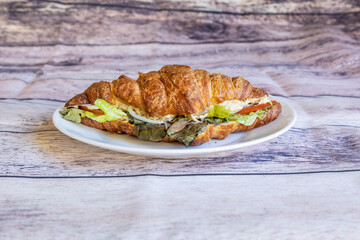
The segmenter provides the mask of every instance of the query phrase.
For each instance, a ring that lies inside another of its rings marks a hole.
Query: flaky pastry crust
[[[85,104],[94,104],[95,100],[99,98],[105,100],[111,104],[115,105],[120,101],[142,110],[150,117],[161,117],[169,114],[176,115],[187,115],[199,113],[203,111],[208,107],[214,104],[218,104],[228,100],[244,100],[250,98],[258,98],[268,95],[265,91],[261,89],[253,87],[248,81],[241,77],[230,77],[219,73],[211,74],[204,70],[196,69],[192,69],[188,66],[180,65],[166,65],[158,71],[152,71],[145,74],[139,73],[138,79],[134,80],[122,74],[118,79],[111,82],[107,82],[103,81],[94,83],[82,93],[75,96],[65,103],[66,107]],[[218,125],[209,124],[204,132],[200,134],[193,140],[192,145],[199,145],[212,139],[225,139],[230,133],[245,131],[262,126],[276,119],[281,111],[281,103],[275,102],[271,109],[263,119],[256,119],[254,123],[250,126],[246,126],[236,122],[228,122]],[[84,117],[81,121],[83,125],[106,130],[113,133],[125,133],[129,135],[136,136],[133,124],[119,120],[110,122],[100,123]],[[166,142],[173,142],[178,140],[166,137],[161,141]]]
[[[68,101],[65,105],[65,107],[84,104],[94,104],[95,100],[99,98],[115,105],[119,100],[144,111],[151,117],[161,117],[169,114],[176,115],[186,115],[198,113],[203,111],[212,104],[217,104],[227,100],[243,100],[249,98],[258,98],[266,95],[266,92],[261,89],[253,87],[248,81],[241,77],[236,77],[232,78],[219,73],[211,74],[204,70],[192,69],[188,66],[180,65],[166,65],[158,71],[154,71],[144,74],[139,72],[139,78],[134,80],[122,74],[118,79],[111,82],[107,82],[103,81],[94,83],[82,93],[75,96]]]

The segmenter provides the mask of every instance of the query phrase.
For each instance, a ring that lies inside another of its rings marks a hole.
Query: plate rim
[[[175,149],[161,149],[141,148],[122,146],[101,142],[94,140],[84,138],[75,134],[60,126],[60,120],[68,121],[61,118],[59,112],[63,105],[59,106],[54,112],[52,116],[52,121],[54,125],[59,131],[68,136],[79,141],[95,146],[119,152],[127,153],[136,155],[149,156],[163,156],[168,157],[176,155],[177,158],[187,157],[190,155],[196,155],[213,153],[236,149],[264,142],[277,137],[288,131],[295,123],[297,119],[297,114],[294,108],[286,101],[282,99],[281,104],[286,106],[290,111],[292,118],[290,122],[285,126],[279,130],[266,136],[256,139],[251,140],[244,142],[236,143],[227,145],[208,148],[197,148]],[[275,100],[279,101],[279,97],[271,97]],[[177,155],[182,153],[182,156]]]

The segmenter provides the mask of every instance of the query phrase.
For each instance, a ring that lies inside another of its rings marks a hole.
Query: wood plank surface
[[[155,2],[149,1],[104,1],[100,3],[93,1],[2,1],[0,5],[0,31],[0,112],[1,154],[0,168],[3,175],[56,176],[110,176],[144,174],[149,173],[154,174],[263,173],[346,170],[359,168],[359,132],[360,80],[359,7],[356,1],[345,1],[340,4],[334,1],[326,3],[289,1],[285,4],[260,1],[256,3],[224,1],[199,2],[191,1],[178,2],[168,1]],[[298,120],[294,129],[273,141],[237,151],[194,159],[161,160],[118,153],[92,147],[69,138],[56,130],[51,121],[51,115],[55,108],[96,81],[116,79],[121,73],[136,78],[138,71],[146,72],[170,63],[185,64],[215,72],[220,72],[232,76],[244,76],[254,85],[262,88],[274,95],[286,98],[295,108],[298,113]]]
[[[359,239],[360,187],[360,5],[358,0],[296,1],[206,0],[202,1],[152,0],[47,0],[43,1],[1,0],[0,5],[0,239],[256,239]],[[124,74],[136,79],[138,71],[145,72],[159,69],[166,64],[184,64],[233,76],[243,76],[254,85],[291,104],[298,112],[298,120],[291,130],[272,140],[235,151],[184,159],[160,159],[130,155],[93,147],[70,138],[59,132],[52,123],[51,116],[56,108],[94,82],[103,80],[110,81]]]
[[[101,179],[97,178],[73,179],[35,179],[3,178],[0,182],[0,230],[3,239],[215,239],[287,239],[301,240],[316,239],[338,239],[357,240],[359,235],[360,213],[360,173],[338,173],[336,178],[331,174],[314,174],[271,176],[222,176],[200,177],[162,177],[113,178]]]
[[[359,5],[356,0],[345,0],[340,2],[335,0],[329,0],[325,2],[320,0],[310,1],[301,1],[287,0],[286,2],[276,1],[269,1],[261,0],[255,1],[244,0],[240,1],[232,0],[210,0],[196,1],[186,0],[182,1],[170,0],[155,1],[147,0],[136,0],[132,1],[126,0],[102,0],[100,3],[96,0],[60,0],[56,1],[42,1],[39,3],[28,3],[34,5],[46,6],[61,5],[75,5],[96,6],[126,8],[137,8],[158,11],[174,10],[175,11],[194,11],[217,12],[221,14],[233,13],[244,14],[254,14],[258,13],[263,14],[281,14],[285,13],[290,14],[300,13],[315,14],[330,14],[356,12],[360,10]],[[27,2],[23,0],[2,0],[2,3],[7,5],[25,3]],[[45,11],[49,11],[52,9],[45,9]]]
[[[188,64],[195,68],[203,68],[213,72],[220,72],[233,76],[241,75],[250,80],[255,86],[263,87],[272,94],[285,96],[300,95],[314,96],[319,95],[358,96],[360,71],[358,55],[352,53],[360,53],[359,47],[337,43],[315,45],[305,50],[294,41],[289,48],[281,49],[284,43],[272,43],[273,48],[263,48],[267,53],[261,53],[262,44],[238,44],[190,46],[166,45],[149,45],[125,47],[57,47],[57,54],[51,57],[53,48],[36,47],[33,51],[27,52],[28,48],[2,48],[2,52],[8,56],[2,60],[3,69],[0,80],[0,92],[3,97],[36,98],[65,100],[84,89],[94,81],[116,79],[121,73],[136,78],[138,71],[146,72],[152,70],[161,68],[161,66],[169,63]],[[17,60],[26,51],[28,57],[23,60]],[[312,40],[303,42],[304,46],[309,44]],[[332,51],[331,57],[324,53]],[[291,52],[286,54],[286,49]],[[348,91],[349,87],[353,91]]]
[[[1,3],[2,20],[7,24],[1,26],[0,42],[6,46],[19,46],[28,45],[45,46],[62,44],[69,45],[104,45],[133,44],[154,42],[189,43],[222,42],[253,42],[271,40],[280,41],[288,39],[299,39],[326,31],[335,31],[339,33],[345,33],[354,39],[359,39],[358,27],[359,23],[359,7],[356,1],[349,1],[342,4],[336,4],[335,1],[326,5],[318,4],[324,12],[315,9],[309,1],[307,7],[302,8],[300,3],[288,4],[276,14],[261,13],[262,3],[253,5],[253,9],[246,10],[245,4],[228,3],[232,10],[241,9],[239,14],[228,12],[219,13],[222,7],[210,7],[210,11],[194,10],[194,4],[190,4],[182,10],[178,11],[168,7],[144,7],[140,4],[136,7],[130,7],[140,3],[136,2],[129,4],[101,4],[69,1],[65,3],[53,1],[35,2]],[[164,1],[163,4],[182,8],[178,2]],[[332,12],[327,10],[333,5],[337,5],[339,9]],[[187,11],[186,8],[192,8],[194,11]],[[262,9],[271,9],[270,6]],[[333,34],[337,36],[344,34]],[[311,14],[314,11],[318,13]]]
[[[0,130],[2,137],[0,144],[3,150],[0,156],[0,172],[9,175],[44,176],[111,176],[145,174],[157,174],[168,175],[191,174],[234,173],[274,173],[360,169],[360,144],[357,138],[360,134],[359,111],[360,102],[358,98],[341,98],[344,102],[338,103],[338,97],[320,97],[318,106],[321,111],[309,107],[315,98],[293,97],[294,101],[298,104],[297,111],[300,117],[294,128],[285,134],[271,141],[235,151],[213,155],[205,155],[198,158],[176,159],[160,159],[137,156],[113,152],[88,145],[72,139],[57,131],[50,120],[52,113],[61,103],[56,101],[36,100],[0,100],[0,112],[4,112],[11,108],[10,114],[0,116]],[[340,106],[344,108],[340,113],[334,112]],[[31,118],[27,118],[33,112],[38,113]]]

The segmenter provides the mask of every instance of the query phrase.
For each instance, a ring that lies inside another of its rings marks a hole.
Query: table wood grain
[[[2,239],[156,239],[290,239],[298,240],[317,239],[358,239],[359,234],[360,190],[360,172],[334,174],[329,173],[292,175],[262,176],[215,176],[171,177],[105,178],[59,179],[30,179],[8,178],[0,180],[0,188],[9,188],[0,199],[0,230]]]
[[[232,0],[210,1],[141,0],[133,1],[60,0],[42,1],[4,0],[0,2],[0,239],[7,239],[194,239],[282,239],[357,239],[360,233],[359,225],[360,115],[360,4],[355,0],[335,1],[236,1]],[[184,64],[233,76],[243,76],[256,86],[293,105],[298,114],[298,120],[290,131],[270,141],[235,151],[184,159],[158,159],[114,152],[91,146],[72,139],[59,132],[52,123],[51,116],[56,108],[94,82],[102,80],[111,81],[123,73],[136,79],[137,73],[160,69],[164,64]]]

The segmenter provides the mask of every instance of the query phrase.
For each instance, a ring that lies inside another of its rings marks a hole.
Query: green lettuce
[[[210,118],[207,117],[203,120],[209,122],[210,124],[217,125],[221,124],[227,121],[225,120],[227,119],[217,118],[214,117]]]
[[[128,116],[121,110],[110,104],[104,100],[100,99],[95,100],[95,105],[101,109],[105,114],[106,115],[98,115],[91,112],[86,111],[76,108],[68,108],[60,112],[63,116],[64,119],[72,121],[79,123],[81,122],[81,118],[87,117],[97,122],[101,123],[109,121],[114,121],[122,119],[128,119]]]
[[[236,121],[244,125],[248,126],[252,125],[255,121],[257,117],[257,115],[253,114],[248,114],[244,115],[233,115],[228,118],[228,121]]]
[[[210,107],[209,108],[209,112],[205,120],[215,125],[220,124],[226,121],[236,121],[244,125],[249,126],[253,124],[255,122],[256,118],[262,119],[267,113],[269,109],[270,108],[266,108],[247,114],[233,114],[231,110],[228,109],[224,106],[216,104],[215,104]]]
[[[219,118],[227,118],[233,114],[231,110],[228,109],[224,106],[217,104],[213,104],[215,105],[210,106],[208,110],[209,110],[207,117],[208,118],[216,117]]]
[[[254,112],[254,114],[255,114],[257,115],[259,119],[263,119],[267,114],[269,111],[269,109],[272,107],[266,107],[268,108],[261,109]]]
[[[228,121],[236,121],[244,125],[249,126],[253,124],[255,122],[256,118],[262,119],[267,114],[268,110],[266,109],[263,109],[252,112],[248,114],[234,114],[227,118]]]
[[[201,122],[203,123],[192,123],[187,125],[181,130],[169,135],[169,137],[174,138],[175,138],[181,142],[187,147],[189,147],[194,139],[200,134],[206,130],[207,124],[206,122]]]
[[[110,116],[114,118],[122,119],[128,119],[128,118],[127,114],[122,111],[122,110],[102,99],[97,99],[94,104],[106,114],[104,115]]]
[[[147,124],[143,124],[141,125],[135,125],[135,131],[139,139],[149,141],[160,141],[166,136],[166,132],[165,125],[157,125]]]
[[[84,111],[85,117],[87,117],[91,119],[100,123],[106,122],[109,121],[114,121],[122,119],[123,118],[114,117],[116,116],[102,115],[97,115],[91,112]]]
[[[183,129],[184,129],[189,122],[189,120],[185,118],[181,118],[183,119],[180,119],[172,124],[167,131],[167,134],[170,135],[171,135],[182,130]]]
[[[64,119],[76,122],[76,123],[80,123],[82,117],[86,117],[85,116],[83,112],[85,111],[75,108],[68,108],[60,112],[63,116]]]

